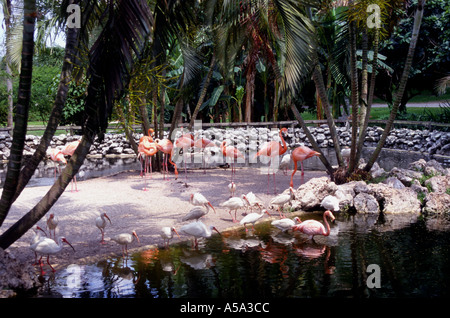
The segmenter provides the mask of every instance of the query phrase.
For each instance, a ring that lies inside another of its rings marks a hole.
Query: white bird
[[[210,206],[212,208],[214,212],[216,212],[213,206],[212,205],[201,193],[197,192],[198,193],[191,194],[190,199],[190,203],[195,206],[205,206],[208,211]]]
[[[341,155],[346,161],[346,165],[348,166],[350,158],[351,153],[351,149],[347,146],[345,147],[341,150]]]
[[[55,230],[59,222],[58,218],[53,214],[55,213],[51,213],[48,217],[46,222],[48,230],[49,230],[49,237],[53,237],[52,236],[51,234],[53,230],[53,236],[56,240],[56,230]]]
[[[230,192],[230,198],[233,197],[236,190],[236,184],[232,181],[231,181],[228,186],[228,188]]]
[[[169,240],[173,238],[173,234],[176,233],[180,238],[180,236],[177,231],[174,227],[163,227],[160,234],[163,239],[166,246],[167,248],[169,245]],[[167,244],[166,242],[167,239]]]
[[[104,228],[105,228],[107,223],[106,220],[107,219],[109,220],[110,224],[112,224],[111,220],[109,218],[106,213],[100,213],[100,214],[96,219],[95,224],[99,229],[101,232],[102,237],[100,242],[101,244],[105,244],[104,237]]]
[[[240,222],[241,225],[244,225],[246,232],[248,231],[246,224],[250,223],[252,224],[252,228],[253,232],[255,230],[254,227],[255,222],[257,221],[264,216],[265,213],[270,216],[271,216],[269,212],[265,209],[260,212],[262,213],[251,213],[245,216]]]
[[[261,209],[264,205],[263,201],[257,197],[256,196],[253,192],[250,192],[245,195],[247,200],[245,200],[249,203],[249,207],[251,208],[255,206],[257,206],[261,211]]]
[[[324,210],[328,210],[335,211],[333,212],[339,211],[339,199],[334,196],[330,195],[327,195],[321,202],[321,206],[326,209]]]
[[[249,206],[249,203],[245,195],[240,196],[242,197],[233,197],[224,202],[220,204],[220,206],[225,207],[229,209],[229,213],[232,218],[233,223],[234,222],[238,222],[236,218],[237,210],[244,207],[248,204]],[[235,215],[234,218],[231,212],[233,210],[235,211]]]
[[[284,218],[285,217],[283,212],[279,209],[281,208],[287,203],[288,203],[295,198],[293,189],[291,186],[289,189],[289,193],[287,194],[282,193],[271,200],[269,204],[278,206],[278,210],[280,215],[280,218]]]
[[[32,249],[34,251],[35,255],[35,263],[32,265],[36,265],[38,264],[37,259],[37,254],[35,250],[35,248],[37,244],[43,237],[41,237],[41,232],[38,231],[42,231],[45,235],[47,235],[45,231],[41,228],[38,226],[36,226],[36,227],[31,230],[33,230],[35,234],[32,239],[30,243],[30,249]]]
[[[187,221],[194,220],[198,221],[201,217],[205,216],[208,212],[208,209],[205,210],[205,209],[199,206],[196,206],[187,213],[182,219],[183,222]]]
[[[139,244],[140,242],[140,241],[135,231],[132,231],[132,234],[126,233],[119,234],[112,238],[115,242],[121,245],[122,245],[122,252],[123,258],[125,254],[128,256],[127,246],[133,242],[135,237],[137,240]]]
[[[290,166],[291,160],[291,155],[289,154],[285,154],[282,159],[278,168],[282,170],[284,175],[287,175],[287,172]]]
[[[42,257],[47,254],[47,263],[51,268],[54,273],[55,269],[50,265],[49,259],[50,255],[53,255],[59,253],[62,249],[62,243],[65,243],[69,245],[75,252],[75,250],[71,244],[63,237],[59,237],[58,239],[58,243],[57,243],[53,240],[49,238],[43,238],[38,242],[36,244],[34,248],[34,250],[36,253],[41,255],[39,262],[41,270],[41,274],[44,275]]]
[[[271,222],[271,225],[281,230],[282,231],[287,231],[297,224],[301,223],[301,221],[299,217],[295,217],[294,219],[286,218],[281,219],[279,220],[275,220]]]
[[[212,226],[212,225],[208,227],[202,222],[200,221],[196,221],[198,222],[192,222],[188,224],[184,225],[180,228],[180,232],[187,235],[192,236],[194,236],[194,248],[198,247],[198,243],[197,239],[200,238],[207,238],[211,237],[212,233],[212,229],[213,230],[220,234],[216,227]]]

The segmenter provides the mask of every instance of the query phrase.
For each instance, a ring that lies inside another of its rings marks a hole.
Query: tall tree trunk
[[[362,128],[360,130],[359,134],[357,147],[356,162],[359,162],[364,144],[365,138],[366,133],[370,116],[371,109],[373,101],[374,92],[376,79],[376,74],[378,62],[379,37],[379,30],[377,27],[374,31],[373,50],[372,73],[370,79],[370,85],[368,94],[367,99],[367,104],[365,116],[360,118],[363,122]]]
[[[419,0],[414,19],[414,24],[411,37],[410,44],[401,79],[400,80],[398,91],[396,93],[394,103],[388,120],[386,126],[374,152],[373,153],[364,169],[366,171],[370,171],[370,170],[377,159],[393,125],[397,112],[405,90],[414,55],[416,46],[418,40],[421,23],[423,15],[424,7],[426,0]]]
[[[213,54],[212,57],[209,70],[205,79],[205,80],[200,96],[193,113],[188,128],[189,131],[191,131],[194,124],[194,122],[198,114],[200,108],[206,95],[207,90],[212,77],[213,72],[215,63],[215,54]]]
[[[62,117],[62,113],[67,97],[69,85],[72,78],[72,73],[74,65],[80,64],[77,58],[77,50],[79,42],[79,28],[67,28],[66,43],[65,54],[61,72],[60,79],[56,96],[52,111],[44,133],[40,140],[40,143],[30,160],[29,159],[20,173],[18,184],[13,200],[14,202],[30,180],[39,164],[45,156],[47,149],[50,144]]]
[[[339,138],[337,134],[336,128],[331,112],[330,106],[327,95],[326,90],[318,62],[317,52],[314,52],[314,59],[313,63],[315,64],[313,71],[313,79],[321,101],[322,103],[323,109],[325,113],[333,142],[336,155],[339,166],[344,166],[344,164],[341,153],[339,141]]]
[[[364,123],[364,119],[367,111],[368,79],[368,38],[367,29],[363,26],[362,39],[362,58],[361,81],[361,90],[360,107],[358,117],[358,126],[361,133]]]
[[[244,119],[245,122],[251,122],[252,114],[252,109],[254,97],[254,89],[255,83],[256,69],[252,62],[247,70],[246,81],[246,99]]]
[[[297,109],[293,103],[290,103],[290,106],[293,113],[307,137],[312,146],[314,150],[322,154],[319,158],[326,168],[328,173],[333,180],[333,176],[334,170],[331,165],[323,154],[319,146],[313,136],[310,132],[303,119],[300,113]]]
[[[172,137],[173,132],[178,126],[178,122],[182,111],[183,105],[183,101],[182,94],[181,92],[183,88],[184,78],[184,72],[183,72],[179,87],[180,91],[180,93],[176,102],[175,107],[173,114],[171,125],[168,138],[173,142],[174,141]]]
[[[42,199],[26,214],[0,236],[0,248],[6,249],[24,234],[45,215],[56,202],[65,190],[65,189],[79,170],[93,142],[95,135],[84,135],[79,146],[77,148],[59,177]]]
[[[6,0],[6,10],[3,12],[7,13],[4,18],[5,20],[6,42],[6,54],[5,58],[6,66],[6,75],[7,73],[6,83],[8,98],[7,105],[8,103],[7,122],[7,127],[12,129],[13,125],[13,82],[11,65],[10,50],[8,45],[11,40],[12,13],[11,0]]]
[[[350,61],[351,83],[351,92],[352,114],[352,129],[351,148],[349,164],[347,174],[351,173],[357,165],[356,160],[356,154],[357,134],[358,122],[357,124],[358,116],[358,76],[356,64],[356,29],[355,22],[350,22],[349,30],[350,34]]]
[[[32,73],[34,45],[34,36],[36,9],[36,5],[35,0],[24,0],[23,40],[21,66],[18,95],[18,101],[16,107],[16,112],[11,149],[5,181],[2,194],[0,201],[0,228],[7,215],[13,202],[13,198],[17,188],[21,165],[22,157],[27,129],[28,115],[31,92]]]

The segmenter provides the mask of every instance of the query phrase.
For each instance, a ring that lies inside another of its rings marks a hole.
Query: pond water
[[[450,297],[450,229],[443,221],[427,222],[406,216],[393,219],[362,216],[337,215],[336,223],[331,225],[330,237],[316,237],[313,243],[302,234],[282,233],[267,222],[258,223],[255,231],[236,230],[223,233],[202,241],[198,250],[192,249],[190,242],[175,243],[168,248],[155,248],[131,255],[127,260],[117,257],[110,258],[94,264],[79,266],[75,264],[57,272],[55,277],[49,281],[40,296],[47,297],[97,298],[131,297],[136,298],[239,298],[246,297],[257,298],[354,297],[369,297],[394,298],[401,297]],[[379,283],[379,288],[369,288],[367,281]],[[367,270],[370,264],[378,265],[380,271]],[[309,213],[309,218],[321,219],[321,214]]]

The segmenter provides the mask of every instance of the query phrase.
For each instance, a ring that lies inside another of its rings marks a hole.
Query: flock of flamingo
[[[277,206],[280,219],[272,221],[271,225],[283,231],[299,231],[308,235],[312,241],[315,235],[327,236],[331,233],[327,218],[334,221],[335,217],[330,210],[339,211],[339,203],[335,197],[329,196],[322,201],[322,206],[327,210],[323,215],[325,225],[315,220],[307,220],[302,222],[298,216],[293,219],[287,218],[283,211],[283,206],[295,198],[293,187],[293,178],[297,170],[297,164],[300,160],[302,177],[304,175],[303,161],[314,156],[320,156],[319,152],[314,151],[304,145],[294,149],[291,154],[285,155],[281,161],[280,168],[286,172],[286,166],[290,161],[294,161],[294,170],[291,176],[289,191],[276,196],[269,202],[271,207]],[[152,174],[151,159],[159,150],[164,154],[163,167],[163,178],[166,179],[168,174],[168,161],[174,168],[175,179],[179,178],[177,166],[172,160],[175,149],[182,148],[184,157],[188,148],[193,147],[204,149],[211,146],[217,146],[215,142],[205,138],[196,138],[190,133],[183,134],[172,143],[169,139],[153,139],[151,128],[139,141],[138,157],[141,161],[141,171],[140,175],[146,179],[143,191],[148,191],[147,182],[148,171]],[[234,223],[238,222],[248,231],[247,225],[251,223],[253,231],[256,222],[266,214],[271,215],[264,206],[263,202],[252,192],[236,197],[235,193],[236,189],[234,161],[238,158],[245,158],[243,154],[236,148],[230,145],[224,139],[219,146],[224,157],[231,159],[231,180],[229,186],[230,198],[219,205],[227,209]],[[214,206],[199,192],[190,195],[190,203],[195,207],[183,216],[182,221],[194,221],[180,227],[179,232],[173,227],[162,227],[160,234],[168,248],[170,239],[180,233],[194,237],[193,247],[198,249],[198,238],[210,238],[213,230],[220,233],[215,226],[207,226],[199,219],[208,214],[210,209],[216,212]],[[50,256],[59,253],[63,247],[63,243],[67,244],[74,249],[65,237],[56,238],[55,229],[58,224],[58,220],[52,212],[47,218],[48,238],[44,230],[38,226],[33,229],[35,234],[30,244],[30,248],[35,254],[35,265],[39,264],[42,276],[44,274],[42,257],[47,256],[47,263],[54,273],[54,270],[49,261]],[[268,180],[268,193],[270,181],[270,168],[272,160],[286,153],[288,148],[282,134],[287,132],[287,128],[282,128],[279,132],[281,143],[277,141],[266,142],[254,157],[265,156],[269,158]],[[62,149],[53,149],[49,152],[51,160],[55,161],[55,177],[57,172],[57,162],[67,163],[65,155],[72,156],[81,141],[79,140],[70,143]],[[127,246],[135,240],[140,241],[134,230],[132,233],[123,233],[110,238],[122,246],[122,256],[128,255]],[[101,233],[100,244],[105,244],[104,231],[108,220],[111,225],[111,220],[105,213],[101,213],[95,220],[95,224]],[[237,209],[245,208],[244,217],[239,221],[237,219]],[[259,213],[255,212],[248,213],[248,209],[259,208]],[[186,160],[184,160],[185,177],[187,182]],[[275,178],[275,172],[273,172],[274,190],[276,195]],[[74,179],[75,191],[78,191],[75,177]],[[40,259],[36,260],[39,253]],[[45,233],[45,238],[41,233]]]

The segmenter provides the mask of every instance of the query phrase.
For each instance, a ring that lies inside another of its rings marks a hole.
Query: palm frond
[[[435,87],[438,94],[441,95],[445,94],[446,91],[449,87],[450,89],[450,75],[448,75],[438,80],[437,83]]]
[[[90,53],[90,63],[88,73],[89,81],[88,94],[86,98],[85,109],[86,116],[83,129],[94,133],[99,133],[100,139],[108,124],[108,119],[112,112],[114,101],[122,95],[129,81],[131,68],[135,59],[139,59],[145,43],[150,33],[153,22],[152,15],[145,1],[133,0],[120,0],[115,2],[111,1],[113,6],[108,7],[108,18],[102,31],[97,40],[92,47]]]

